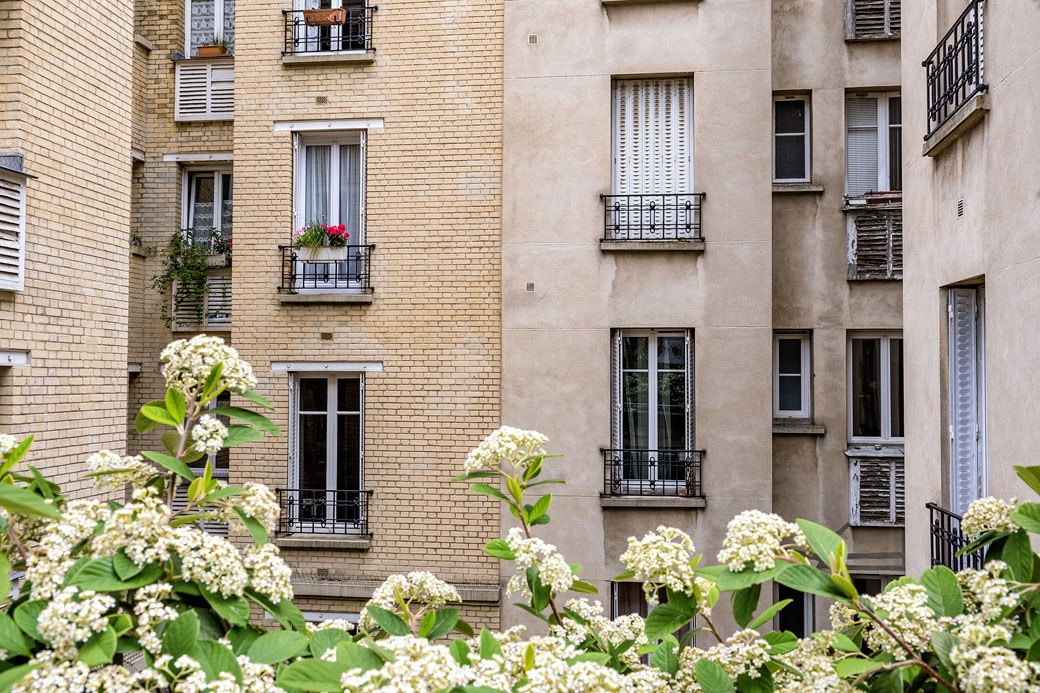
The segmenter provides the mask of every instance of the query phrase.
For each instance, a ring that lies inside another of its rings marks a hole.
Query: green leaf
[[[960,644],[959,638],[948,632],[939,630],[933,633],[931,638],[932,648],[942,665],[950,672],[956,671],[950,656],[953,648]]]
[[[143,414],[140,410],[135,417],[135,428],[138,434],[143,434],[148,432],[160,425]],[[165,402],[158,401],[150,403],[150,406],[163,406]]]
[[[239,394],[251,402],[268,410],[274,411],[274,408],[263,396],[256,392],[251,390],[245,390],[238,393]]]
[[[650,662],[651,666],[669,674],[674,676],[678,669],[678,655],[677,651],[679,644],[678,640],[672,635],[669,635],[664,638],[651,655]]]
[[[627,581],[632,579],[635,575],[634,571],[626,571],[612,578],[612,582],[622,582]]]
[[[433,610],[426,613],[426,614],[420,624],[418,631],[418,637],[422,638],[426,638],[436,619],[436,614]]]
[[[231,643],[236,656],[246,654],[249,647],[263,634],[254,627],[248,626],[246,627],[236,627],[229,630],[226,635],[227,638]]]
[[[162,653],[171,655],[174,660],[183,655],[193,653],[198,640],[199,628],[199,620],[195,612],[191,610],[187,610],[179,615],[177,619],[169,623],[162,635]]]
[[[251,661],[271,665],[299,656],[308,649],[308,638],[300,633],[292,631],[275,631],[260,636],[249,647],[247,655]]]
[[[497,488],[491,486],[483,483],[470,484],[470,490],[482,494],[504,501],[509,502],[509,498]]]
[[[231,447],[251,442],[264,437],[262,432],[249,426],[236,425],[228,426],[228,434],[225,440],[225,447]]]
[[[530,605],[518,602],[512,605],[530,614],[543,621],[548,621],[547,617],[540,611],[537,610]]]
[[[645,624],[645,632],[648,640],[657,640],[674,632],[691,621],[694,615],[689,612],[667,604],[660,604],[651,611],[647,617]]]
[[[126,556],[125,551],[121,550],[113,556],[113,567],[116,574],[121,580],[129,580],[142,572],[146,566],[144,565],[138,566],[133,560]]]
[[[93,634],[86,642],[79,646],[78,659],[89,667],[99,666],[110,663],[116,651],[118,636],[112,628],[108,627],[102,632]]]
[[[459,618],[454,627],[455,631],[469,638],[474,638],[475,634],[471,625],[461,618]]]
[[[717,585],[719,590],[723,592],[731,592],[765,582],[772,579],[793,565],[785,562],[778,563],[774,568],[759,572],[753,570],[752,563],[748,562],[742,571],[736,572],[729,571],[725,566],[719,566],[723,569],[717,574]],[[703,572],[709,570],[706,568],[694,572],[708,578]]]
[[[357,668],[366,671],[382,668],[385,662],[379,653],[367,647],[355,643],[351,640],[347,640],[338,644],[336,648],[336,664],[346,670]]]
[[[248,515],[240,507],[234,507],[233,510],[242,523],[253,538],[255,542],[262,545],[268,543],[269,537],[267,530],[254,518]]]
[[[100,592],[113,592],[140,588],[156,581],[162,575],[163,570],[159,565],[149,564],[137,575],[127,580],[123,580],[115,573],[112,557],[104,557],[87,561],[68,583],[79,587],[84,590],[94,590]]]
[[[134,627],[133,621],[128,614],[120,613],[115,615],[109,616],[109,624],[113,629],[118,637],[123,635]]]
[[[197,642],[192,656],[200,665],[209,680],[216,680],[224,672],[231,673],[240,685],[242,681],[242,672],[234,654],[225,646],[219,642],[211,640],[201,640]]]
[[[501,648],[498,642],[487,628],[482,628],[480,635],[479,646],[480,659],[484,660],[492,658],[495,654],[501,654]]]
[[[1014,468],[1020,479],[1026,483],[1034,492],[1040,494],[1040,466],[1015,466]]]
[[[7,613],[0,611],[0,649],[4,650],[8,653],[8,657],[15,656],[31,656],[29,646],[20,630],[14,621]]]
[[[37,640],[42,642],[43,640],[37,629],[37,623],[39,615],[47,605],[47,600],[33,600],[24,603],[15,608],[13,615],[13,620],[24,633]]]
[[[150,404],[146,405],[141,408],[141,414],[152,421],[159,424],[163,424],[175,427],[180,423],[166,408],[165,401],[161,406]]]
[[[879,667],[879,662],[867,659],[855,657],[850,657],[838,661],[835,665],[836,673],[841,677],[857,676],[863,672],[870,671]]]
[[[771,606],[751,622],[749,628],[756,629],[770,621],[777,613],[794,601],[791,599],[785,599]]]
[[[0,506],[13,513],[46,517],[59,520],[60,514],[54,504],[46,502],[42,497],[23,488],[6,484],[0,484]],[[0,596],[6,597],[6,594]]]
[[[798,639],[793,633],[786,631],[775,631],[764,634],[763,638],[770,646],[770,654],[777,656],[793,651],[798,645]]]
[[[235,486],[236,487],[226,487],[212,492],[203,497],[200,501],[201,504],[206,504],[215,501],[242,494],[244,492],[244,488]]]
[[[928,606],[940,617],[946,616],[953,617],[960,615],[964,608],[962,591],[957,578],[953,571],[944,566],[936,566],[923,572],[920,578],[920,583],[926,588],[928,597]]]
[[[834,585],[829,576],[818,569],[807,565],[798,564],[792,565],[776,576],[775,581],[799,591],[836,599],[847,602],[846,595]]]
[[[522,503],[522,491],[518,482],[512,477],[506,476],[505,479],[507,489],[513,497],[517,504]]]
[[[174,457],[160,453],[146,451],[141,453],[147,458],[159,464],[166,469],[190,481],[195,480],[195,475],[185,463]]]
[[[34,435],[31,435],[19,443],[9,452],[3,458],[5,461],[0,470],[0,476],[6,473],[25,457],[29,450],[34,440]]]
[[[826,565],[830,565],[844,542],[840,536],[825,526],[803,519],[798,519],[796,522],[804,534],[809,545],[815,553]]]
[[[204,400],[210,397],[218,385],[223,371],[223,362],[217,362],[212,368],[204,382],[201,395]]]
[[[318,659],[302,659],[286,666],[278,672],[276,683],[283,688],[294,689],[301,691],[321,691],[338,692],[342,691],[342,685],[339,680],[343,670],[336,664]]]
[[[1031,582],[1034,561],[1032,549],[1028,533],[1024,530],[1020,529],[1008,536],[1003,548],[1002,559],[1009,567],[1016,580],[1020,582]]]
[[[316,631],[310,636],[309,647],[312,656],[319,659],[326,651],[335,647],[341,642],[352,638],[351,634],[346,630],[335,628],[328,628]]]
[[[468,644],[463,640],[453,640],[449,646],[449,652],[458,664],[462,666],[470,666],[471,664],[469,657],[471,650]]]
[[[396,636],[406,636],[412,634],[409,626],[396,614],[386,609],[373,605],[367,605],[366,611],[386,633]]]
[[[572,591],[585,594],[599,594],[599,590],[593,585],[587,582],[580,580],[576,580],[572,583],[571,590]]]
[[[705,659],[700,659],[696,662],[695,669],[696,679],[702,690],[706,693],[734,693],[735,690],[732,682],[722,667],[718,663]]]
[[[897,669],[881,672],[876,675],[871,682],[870,693],[903,693],[904,689],[902,672]]]
[[[550,506],[552,499],[552,494],[547,494],[543,496],[535,503],[530,512],[530,521],[536,520],[547,512]]]
[[[278,620],[286,629],[291,628],[302,632],[306,632],[306,622],[301,611],[289,600],[282,600],[275,604],[266,597],[248,588],[245,594],[262,606]]]
[[[220,617],[232,625],[237,626],[245,626],[248,622],[250,611],[249,605],[246,599],[238,596],[228,597],[212,592],[203,587],[199,587],[202,595]]]
[[[861,648],[846,635],[842,633],[834,633],[834,638],[831,644],[837,649],[846,652],[860,652]]]
[[[757,677],[753,678],[745,673],[740,674],[737,679],[737,687],[740,693],[772,693],[774,689],[774,684],[769,670],[763,666],[759,668]]]
[[[531,671],[534,667],[535,657],[533,645],[529,643],[524,653],[524,671]]]
[[[186,412],[186,403],[183,394],[175,389],[171,388],[167,390],[165,400],[165,409],[174,419],[177,425],[183,423]]]
[[[490,556],[506,560],[511,560],[515,559],[515,552],[509,546],[508,542],[502,539],[495,539],[485,543],[484,552]]]
[[[446,635],[454,629],[459,619],[459,613],[457,609],[450,608],[448,609],[442,609],[436,612],[436,618],[432,627],[426,636],[431,641]]]
[[[1011,520],[1020,527],[1032,533],[1040,533],[1040,504],[1036,503],[1024,503],[1011,514]]]
[[[11,592],[11,584],[10,575],[12,567],[8,558],[4,553],[0,552],[0,602],[6,601]],[[8,649],[1,646],[0,649]]]
[[[208,411],[207,414],[228,416],[245,422],[256,428],[276,436],[282,435],[279,427],[266,417],[261,414],[243,408],[231,406],[221,406]]]
[[[0,673],[0,691],[5,692],[10,691],[12,687],[31,672],[41,666],[43,662],[38,662],[31,664],[26,664],[8,669]]]
[[[751,620],[757,607],[761,590],[761,584],[754,584],[752,586],[733,592],[731,596],[732,607],[734,618],[739,626],[744,629]]]

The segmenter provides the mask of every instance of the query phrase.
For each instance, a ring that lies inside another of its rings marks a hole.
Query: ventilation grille
[[[901,11],[900,0],[846,0],[849,4],[846,37],[852,39],[888,38],[900,35]]]

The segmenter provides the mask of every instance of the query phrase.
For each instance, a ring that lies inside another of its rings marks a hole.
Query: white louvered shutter
[[[211,275],[208,280],[209,290],[205,297],[206,306],[204,318],[205,327],[209,328],[218,326],[227,327],[231,326],[232,296],[232,278],[230,274]]]
[[[875,38],[882,38],[899,35],[900,31],[901,13],[900,0],[847,0],[848,4],[846,38],[852,39]]]
[[[874,97],[848,97],[846,104],[847,126],[847,194],[851,196],[859,196],[878,189],[878,158],[879,142],[878,119],[878,99]]]
[[[177,487],[175,491],[171,506],[174,513],[184,510],[188,504],[188,490],[190,482],[184,480]],[[210,534],[227,537],[228,533],[228,524],[212,520],[207,520],[194,523]],[[204,471],[196,469],[194,471],[196,475],[201,477]]]
[[[23,177],[0,173],[0,289],[20,292],[24,287],[26,188]]]
[[[182,121],[228,120],[234,118],[234,65],[230,62],[201,62],[189,61],[176,64],[175,120]]]
[[[622,330],[614,330],[611,336],[611,364],[610,368],[611,390],[611,448],[621,448],[622,392]]]
[[[196,329],[201,327],[197,300],[185,298],[178,306],[176,298],[180,289],[180,283],[175,281],[172,285],[173,317],[173,326],[174,330]]]
[[[299,445],[298,406],[298,379],[294,374],[290,374],[288,380],[288,398],[287,439],[287,459],[288,477],[287,481],[290,488],[298,488],[300,483],[299,457],[298,452]]]
[[[650,194],[691,193],[693,189],[693,145],[692,128],[693,98],[692,81],[688,78],[615,80],[613,87],[614,194]]]
[[[687,330],[685,337],[685,354],[686,362],[685,385],[686,429],[686,444],[689,449],[694,449],[696,445],[694,402],[694,330]]]
[[[981,433],[979,415],[979,354],[977,310],[977,291],[973,288],[951,288],[949,292],[950,408],[951,508],[954,513],[963,515],[972,501],[979,497],[982,486],[982,457],[980,453]]]
[[[850,526],[902,526],[905,522],[905,467],[903,458],[864,457],[850,459]]]

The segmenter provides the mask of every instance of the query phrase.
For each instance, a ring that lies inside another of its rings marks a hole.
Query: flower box
[[[212,57],[220,57],[228,54],[228,50],[226,45],[199,45],[197,48],[197,54],[199,58]]]
[[[212,268],[223,268],[228,266],[230,258],[227,254],[222,253],[218,254],[206,254],[206,266]]]
[[[343,8],[333,8],[329,9],[315,9],[303,10],[304,19],[306,26],[326,26],[343,25],[346,21],[346,10]]]
[[[295,249],[298,259],[305,262],[340,262],[347,260],[347,247],[305,247]]]

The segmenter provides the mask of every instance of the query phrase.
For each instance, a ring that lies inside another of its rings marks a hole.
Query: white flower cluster
[[[81,591],[74,585],[57,592],[39,615],[37,628],[41,636],[53,646],[54,652],[62,656],[67,656],[76,651],[76,645],[89,639],[92,635],[104,631],[108,625],[106,614],[116,606],[116,600],[109,595],[88,590]]]
[[[123,456],[104,450],[88,456],[86,461],[89,472],[98,475],[95,479],[96,486],[100,489],[119,489],[127,483],[138,489],[160,472],[140,456]]]
[[[243,559],[244,566],[253,571],[250,583],[253,588],[270,598],[273,603],[277,604],[283,599],[291,600],[293,596],[292,579],[292,571],[279,555],[279,548],[269,543],[262,545],[248,545],[245,549]]]
[[[122,548],[128,557],[138,565],[164,562],[169,558],[170,546],[174,535],[169,526],[170,510],[158,496],[159,491],[152,486],[134,490],[131,502],[113,512],[106,521],[104,531],[91,541],[91,550],[94,556],[113,556]]]
[[[1004,647],[955,647],[949,655],[956,669],[961,689],[967,693],[1009,693],[1040,690],[1040,663],[1023,661],[1011,650]]]
[[[528,431],[504,425],[484,439],[479,446],[470,452],[465,462],[465,472],[485,471],[498,469],[503,462],[509,463],[514,468],[521,465],[526,458],[533,455],[545,455],[544,451],[540,448],[548,442],[548,438],[537,431]]]
[[[1018,500],[1013,498],[1010,502],[992,497],[986,497],[972,502],[961,521],[961,529],[969,539],[973,539],[988,531],[1010,532],[1016,530],[1017,526],[1011,519],[1011,515],[1016,509],[1018,505]]]
[[[49,599],[61,587],[67,571],[75,561],[71,556],[74,548],[93,533],[98,523],[107,520],[111,513],[106,504],[99,501],[80,500],[65,503],[62,509],[62,519],[49,521],[43,525],[41,537],[38,544],[31,552],[27,561],[26,580],[32,583],[34,599]]]
[[[657,669],[643,668],[632,674],[624,675],[606,666],[593,662],[578,662],[569,667],[566,678],[557,689],[562,692],[585,693],[671,693],[670,678]]]
[[[965,597],[965,609],[967,613],[979,613],[985,621],[993,621],[1001,616],[1004,609],[1014,607],[1018,601],[1018,596],[1010,591],[1009,583],[998,575],[1009,567],[1002,561],[990,561],[985,565],[986,571],[966,569],[958,573],[957,577]]]
[[[433,608],[438,608],[450,602],[461,602],[461,598],[456,589],[427,571],[413,571],[406,575],[398,574],[389,576],[374,592],[368,604],[392,611],[404,618],[404,614],[400,612],[399,599],[407,604],[418,603]],[[376,628],[376,624],[365,610],[360,621],[361,626],[367,629]]]
[[[415,693],[431,693],[442,690],[448,690],[465,683],[463,672],[446,647],[433,645],[425,639],[404,637],[395,637],[380,642],[380,646],[392,650],[395,658],[380,669],[363,672],[359,669],[352,669],[342,675],[341,683],[345,691],[366,691],[379,689]]]
[[[526,538],[522,530],[515,527],[510,530],[506,540],[510,548],[515,554],[516,573],[511,577],[507,587],[507,594],[521,593],[526,597],[532,596],[526,578],[526,570],[533,565],[537,565],[542,584],[549,586],[554,594],[560,594],[570,589],[575,580],[573,572],[564,558],[556,549],[555,545],[549,544],[538,538]]]
[[[200,581],[210,592],[219,593],[225,597],[241,596],[248,581],[246,569],[236,548],[227,540],[202,531],[192,525],[185,525],[174,529],[174,548],[182,561],[182,578],[187,581]]]
[[[329,629],[338,629],[353,633],[357,628],[357,623],[349,621],[345,619],[330,619],[319,623],[306,622],[306,626],[307,636],[311,635],[317,631]]]
[[[760,668],[770,660],[769,645],[756,630],[749,629],[739,631],[722,643],[716,645],[705,651],[698,648],[685,648],[680,654],[677,678],[681,690],[690,691],[700,689],[696,685],[695,665],[701,658],[718,663],[734,681],[739,675],[744,674],[753,679],[761,677]]]
[[[919,651],[929,646],[932,633],[939,627],[934,612],[927,604],[927,589],[919,584],[908,583],[889,588],[886,592],[871,598],[874,605],[887,614],[885,621],[894,632],[915,651]],[[866,641],[871,648],[888,652],[900,660],[906,659],[908,656],[904,649],[885,631],[875,625],[870,625],[866,631]]]
[[[238,392],[250,390],[256,386],[256,379],[249,363],[240,359],[237,351],[223,342],[221,338],[200,335],[188,340],[177,340],[169,344],[161,353],[160,359],[164,362],[163,373],[168,388],[173,388],[190,398],[195,389],[204,383],[216,363],[223,363],[221,381],[226,389]]]
[[[580,645],[592,630],[598,632],[603,639],[615,645],[619,645],[628,640],[632,640],[634,644],[620,655],[620,659],[633,667],[638,667],[640,660],[639,648],[649,643],[645,633],[645,620],[637,614],[622,615],[610,621],[603,614],[603,608],[600,601],[590,602],[587,598],[569,599],[565,604],[565,609],[573,612],[589,623],[587,627],[563,614],[563,625],[550,625],[550,634],[558,637],[565,638],[575,645]]]
[[[163,603],[163,599],[168,598],[172,591],[171,584],[160,582],[144,586],[137,591],[135,597],[134,613],[137,625],[136,629],[139,642],[143,648],[156,657],[161,651],[162,641],[156,633],[154,628],[160,623],[175,620],[178,616],[177,610]]]
[[[9,453],[17,446],[18,442],[14,436],[0,433],[0,457],[6,456]]]
[[[782,668],[777,670],[774,676],[777,693],[854,693],[855,690],[849,682],[838,677],[835,670],[835,651],[832,646],[835,635],[833,631],[824,631],[811,637],[800,639],[795,649],[778,658],[791,669]]]
[[[787,555],[787,548],[808,548],[804,535],[796,524],[787,522],[775,514],[769,514],[756,510],[749,510],[740,513],[728,523],[722,551],[718,554],[718,561],[728,564],[730,571],[738,572],[743,570],[747,562],[752,562],[756,573],[775,568],[775,557]],[[785,544],[784,539],[790,537],[790,543]]]
[[[212,455],[217,454],[223,447],[228,434],[228,428],[216,417],[208,414],[202,416],[192,430],[193,448],[196,452]]]
[[[280,511],[277,499],[274,493],[266,485],[248,482],[243,485],[243,493],[235,504],[247,515],[254,518],[269,532],[273,531],[276,527]],[[224,519],[246,530],[238,516],[229,505]]]
[[[674,591],[692,595],[695,584],[695,577],[691,563],[695,549],[691,538],[679,529],[659,525],[656,532],[648,532],[641,541],[633,537],[628,537],[628,548],[620,557],[620,561],[642,582],[648,604],[655,606],[658,602],[658,593],[661,587],[667,587]]]

